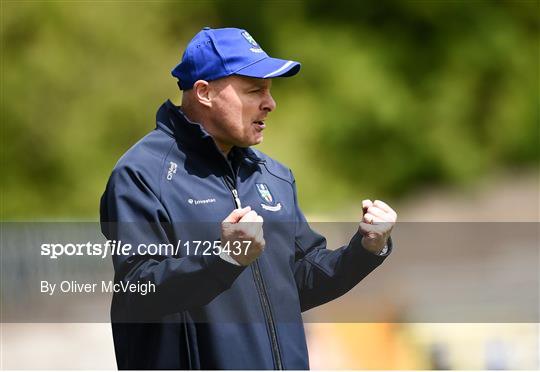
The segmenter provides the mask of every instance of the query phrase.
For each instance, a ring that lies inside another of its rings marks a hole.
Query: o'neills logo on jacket
[[[167,174],[167,180],[172,180],[174,174],[176,174],[177,169],[177,165],[176,163],[171,161],[169,164],[170,164]]]

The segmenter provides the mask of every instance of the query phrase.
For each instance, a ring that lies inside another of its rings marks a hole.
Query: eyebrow
[[[263,80],[256,80],[251,83],[250,84],[251,87],[264,88],[266,88],[270,86],[270,84]]]

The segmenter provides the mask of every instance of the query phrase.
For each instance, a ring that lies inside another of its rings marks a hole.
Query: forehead
[[[243,87],[248,88],[254,87],[267,88],[271,87],[272,82],[271,79],[263,79],[237,75],[233,75],[226,78],[230,84],[236,87],[243,88]]]

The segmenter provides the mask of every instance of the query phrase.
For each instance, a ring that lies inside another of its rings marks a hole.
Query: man
[[[250,146],[262,143],[267,116],[277,106],[270,93],[272,78],[296,75],[300,68],[300,63],[270,58],[245,30],[204,28],[188,44],[181,62],[172,71],[183,93],[181,108],[166,101],[157,112],[157,128],[131,148],[120,160],[113,171],[101,201],[102,230],[106,238],[132,244],[133,248],[127,253],[113,256],[116,282],[152,283],[157,287],[153,294],[115,293],[111,311],[117,364],[120,369],[308,369],[309,365],[301,312],[327,302],[345,293],[383,262],[391,249],[389,235],[397,215],[385,202],[363,200],[364,216],[357,233],[346,246],[334,251],[327,249],[325,239],[310,229],[298,205],[294,177],[288,168]],[[168,243],[178,249],[156,254],[136,247]]]

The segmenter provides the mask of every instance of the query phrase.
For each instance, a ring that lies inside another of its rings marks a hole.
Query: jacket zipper
[[[239,209],[242,208],[240,199],[239,198],[237,190],[234,188],[232,189],[231,189],[234,199],[236,207]]]
[[[274,364],[277,370],[283,370],[282,361],[281,359],[274,319],[270,307],[268,297],[260,269],[258,259],[252,264],[252,270],[254,277],[256,285],[260,298],[263,305],[263,310],[269,330],[271,341],[272,353],[274,361]]]
[[[268,328],[270,336],[271,345],[274,364],[277,370],[283,370],[283,367],[277,338],[277,334],[273,317],[269,303],[268,296],[260,270],[258,259],[256,259],[251,266],[258,294],[262,304],[263,311]],[[242,208],[238,192],[234,184],[235,180],[232,182],[225,177],[225,182],[232,194],[236,208]]]

